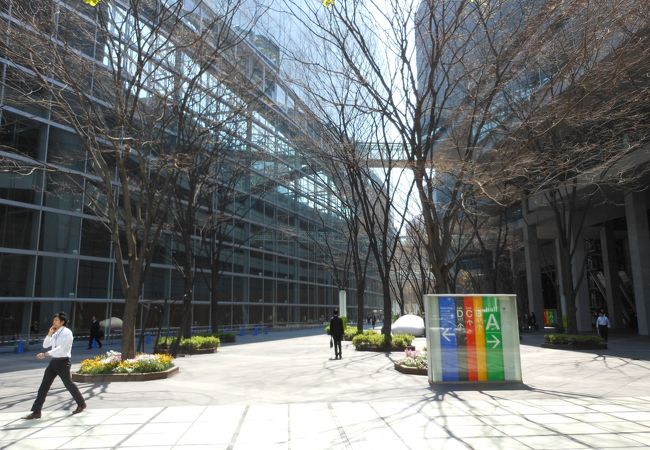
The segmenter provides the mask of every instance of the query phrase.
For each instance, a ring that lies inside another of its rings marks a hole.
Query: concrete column
[[[347,294],[345,290],[339,290],[339,313],[341,317],[344,316],[348,317],[347,316]]]
[[[605,281],[606,298],[608,313],[608,317],[613,328],[622,327],[622,307],[619,290],[619,282],[618,267],[616,263],[615,244],[615,240],[612,225],[607,223],[601,228],[600,235],[603,269],[603,273]]]
[[[534,312],[539,325],[543,326],[544,303],[543,302],[539,244],[537,236],[536,227],[531,225],[524,225],[523,229],[524,233],[524,247],[529,310],[530,312]]]
[[[639,335],[649,335],[650,325],[650,234],[647,207],[644,193],[631,192],[625,196],[625,205],[628,236],[634,293]]]
[[[577,328],[579,332],[592,332],[590,304],[586,266],[586,255],[584,241],[581,233],[573,238],[576,246],[571,263],[572,267],[573,283],[576,290],[576,316]],[[578,286],[581,275],[583,278]]]

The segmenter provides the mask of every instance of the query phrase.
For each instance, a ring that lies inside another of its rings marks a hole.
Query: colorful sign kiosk
[[[428,295],[424,297],[426,320],[428,355],[428,377],[430,383],[450,383],[518,382],[522,382],[519,342],[518,320],[515,295]]]

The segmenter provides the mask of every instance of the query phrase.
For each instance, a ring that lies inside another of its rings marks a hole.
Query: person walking
[[[79,390],[71,379],[70,370],[71,365],[70,361],[72,345],[74,339],[71,330],[65,326],[68,320],[65,312],[60,312],[55,314],[52,320],[52,325],[43,343],[43,348],[53,347],[49,351],[39,353],[35,356],[39,359],[45,359],[48,355],[51,359],[46,369],[36,398],[31,409],[32,413],[22,418],[28,420],[37,419],[41,418],[41,410],[50,387],[56,376],[60,377],[64,385],[73,397],[77,404],[77,408],[71,414],[77,414],[81,412],[86,408],[86,404]]]
[[[598,334],[606,343],[608,340],[608,329],[610,328],[610,324],[605,312],[601,310],[598,317],[596,321],[597,331],[598,329]]]
[[[372,327],[374,330],[375,326],[377,320],[375,315],[373,313],[371,320]]]
[[[342,340],[344,333],[343,324],[343,320],[339,316],[339,310],[335,308],[333,316],[330,321],[330,334],[333,340],[334,344],[335,355],[335,359],[342,359]]]
[[[92,320],[90,325],[89,336],[88,349],[91,349],[93,341],[97,342],[99,348],[101,348],[102,344],[100,340],[102,336],[101,330],[100,329],[100,325],[95,316],[92,316]]]

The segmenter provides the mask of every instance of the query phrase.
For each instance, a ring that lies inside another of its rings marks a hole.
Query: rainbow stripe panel
[[[519,338],[515,295],[457,295],[441,296],[431,295],[425,297],[429,349],[430,382],[480,382],[521,381],[521,368],[519,354]]]

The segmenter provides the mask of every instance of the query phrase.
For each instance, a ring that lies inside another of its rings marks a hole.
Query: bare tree
[[[197,49],[210,47],[224,24],[222,13],[199,1],[188,7],[184,2],[161,2],[145,0],[132,0],[124,4],[104,2],[95,7],[47,1],[35,2],[10,1],[11,15],[19,20],[6,25],[9,45],[4,49],[12,61],[23,68],[9,82],[14,90],[22,94],[25,101],[49,112],[53,118],[72,129],[88,156],[91,175],[83,179],[88,208],[102,220],[110,234],[118,277],[125,300],[122,351],[123,358],[133,357],[135,352],[135,326],[140,295],[146,273],[162,231],[168,222],[168,194],[175,181],[172,168],[183,162],[175,150],[181,116],[188,117],[181,103],[188,85],[180,80],[192,79],[191,74],[183,74],[184,66]],[[27,89],[31,86],[43,93],[35,97]]]
[[[528,209],[528,203],[542,200],[549,210],[556,229],[562,282],[560,289],[566,300],[567,327],[569,332],[577,331],[576,300],[580,286],[585,280],[585,260],[576,260],[577,250],[584,245],[584,229],[588,210],[595,204],[612,201],[609,194],[620,189],[638,190],[648,169],[647,149],[648,143],[648,84],[645,76],[650,58],[647,34],[650,21],[647,1],[628,0],[593,8],[589,5],[572,4],[573,8],[555,32],[554,39],[530,66],[539,73],[553,71],[544,84],[523,99],[511,91],[508,100],[508,118],[503,127],[506,137],[498,146],[504,179],[518,187],[525,199],[523,207]]]

